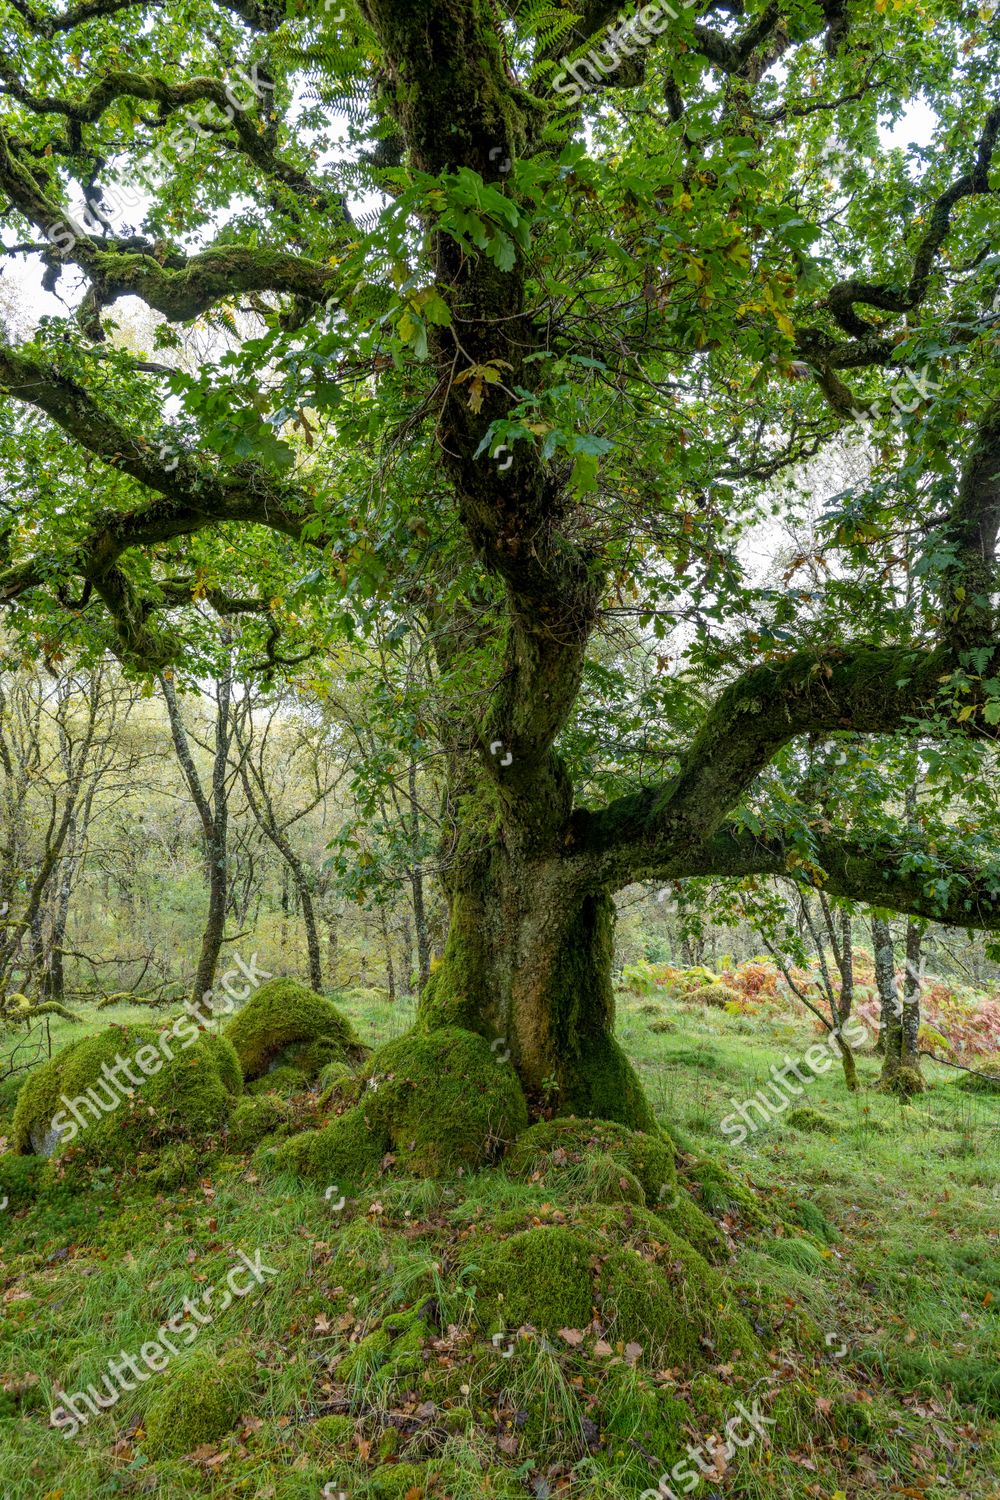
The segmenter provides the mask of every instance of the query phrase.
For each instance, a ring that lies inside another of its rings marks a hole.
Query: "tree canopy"
[[[442,772],[452,925],[444,967],[429,986],[426,1018],[512,1036],[517,1066],[532,1084],[592,1026],[605,1036],[608,896],[632,881],[790,874],[829,893],[961,925],[1000,928],[991,780],[1000,707],[995,556],[1000,495],[1000,382],[996,357],[998,32],[991,10],[956,3],[714,0],[683,8],[458,0],[348,0],[338,9],[264,0],[89,0],[66,8],[9,0],[0,59],[0,171],[6,260],[65,302],[0,347],[4,476],[0,513],[0,593],[12,642],[49,660],[114,651],[132,673],[207,671],[235,620],[248,667],[270,680],[377,636],[384,678],[413,736],[434,741]],[[903,804],[917,752],[931,792],[917,818]],[[149,348],[129,330],[130,298],[149,311]],[[601,1113],[593,1079],[580,1103]]]

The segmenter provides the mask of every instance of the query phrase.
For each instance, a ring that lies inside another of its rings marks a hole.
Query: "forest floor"
[[[258,1172],[249,1155],[225,1152],[171,1192],[99,1177],[85,1194],[66,1187],[19,1200],[15,1179],[0,1219],[0,1495],[5,1500],[86,1500],[131,1495],[256,1497],[260,1500],[429,1500],[493,1495],[637,1500],[694,1447],[703,1461],[673,1488],[706,1499],[858,1500],[895,1495],[937,1500],[1000,1498],[1000,1096],[961,1091],[954,1070],[927,1064],[928,1091],[906,1107],[876,1092],[877,1060],[858,1059],[864,1090],[849,1096],[838,1066],[807,1086],[796,1125],[787,1109],[735,1147],[719,1132],[722,1120],[768,1081],[770,1066],[801,1055],[818,1037],[808,1017],[738,1016],[655,994],[620,997],[618,1036],[678,1147],[684,1188],[727,1236],[719,1269],[760,1339],[761,1359],[750,1375],[724,1361],[660,1366],[640,1344],[587,1325],[491,1337],[478,1301],[475,1265],[458,1253],[474,1234],[490,1238],[494,1225],[565,1223],[581,1195],[632,1213],[579,1172],[554,1190],[550,1180],[512,1180],[502,1166],[452,1181],[414,1181],[391,1173],[360,1199]],[[50,1409],[102,1377],[119,1351],[137,1353],[182,1303],[223,1282],[241,1254],[267,1272],[201,1328],[195,1343],[69,1437],[49,1425]],[[757,1403],[773,1417],[728,1462],[703,1456],[730,1416]],[[406,1031],[411,1010],[368,1001],[351,1012],[361,1035],[374,1044]],[[9,1131],[17,1084],[0,1088],[0,1152]],[[88,1030],[136,1016],[124,1008],[85,1015]],[[188,1451],[183,1433],[218,1429]],[[82,1032],[59,1022],[56,1045]]]

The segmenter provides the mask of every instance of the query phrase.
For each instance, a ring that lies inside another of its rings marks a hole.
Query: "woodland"
[[[989,0],[653,0],[0,0],[0,1498],[78,1500],[125,1495],[414,1500],[496,1497],[996,1500],[1000,1455],[999,1073],[1000,1069],[1000,17]]]

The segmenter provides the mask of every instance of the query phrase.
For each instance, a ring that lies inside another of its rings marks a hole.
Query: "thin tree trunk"
[[[907,922],[906,935],[906,967],[900,1028],[898,1066],[895,1071],[903,1070],[920,1076],[919,1032],[920,1021],[921,961],[923,934],[921,925],[911,919]],[[883,1067],[883,1081],[892,1082],[892,1074],[889,1070],[890,1059],[887,1053]],[[917,1087],[913,1079],[907,1079],[908,1088],[913,1089]]]
[[[378,907],[379,923],[383,941],[389,997],[390,1003],[395,1003],[397,998],[396,987],[395,967],[392,954],[392,945],[385,906],[381,904]]]
[[[852,1011],[854,998],[853,934],[851,913],[845,909],[840,914],[841,939],[838,959],[841,977],[840,1018],[842,1023],[850,1017]]]
[[[871,924],[876,984],[880,1002],[880,1020],[879,1031],[875,1051],[884,1056],[895,1047],[898,1054],[898,1032],[901,1009],[895,978],[895,961],[890,927],[886,919],[872,915]]]
[[[228,666],[217,687],[211,800],[205,793],[192,754],[172,681],[163,674],[159,678],[166,705],[175,751],[202,825],[204,858],[209,892],[209,903],[193,989],[193,1000],[200,1001],[213,987],[224,938],[229,884],[228,857],[228,798],[227,777],[231,724],[232,676]]]
[[[422,992],[430,977],[431,949],[426,914],[423,868],[421,857],[421,833],[419,807],[417,799],[417,766],[415,758],[411,753],[408,771],[408,787],[410,803],[410,833],[412,857],[410,877],[413,911],[418,957],[418,989]]]

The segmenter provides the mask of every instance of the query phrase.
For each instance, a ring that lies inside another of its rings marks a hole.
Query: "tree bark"
[[[886,919],[872,915],[871,924],[876,984],[880,1002],[880,1016],[879,1031],[875,1051],[884,1056],[895,1047],[897,1054],[899,1047],[899,1021],[901,1010],[895,976],[895,961],[890,927]]]
[[[919,1026],[919,966],[921,935],[919,927],[911,921],[908,925],[906,943],[907,964],[904,985],[904,998],[900,1000],[895,975],[894,956],[889,925],[884,919],[872,917],[876,975],[881,1004],[881,1020],[879,1046],[883,1059],[880,1085],[883,1089],[908,1095],[924,1088],[919,1067],[917,1034]]]
[[[410,877],[414,924],[418,958],[418,987],[421,992],[430,978],[431,949],[426,912],[419,803],[417,799],[417,761],[411,752],[408,769],[408,782],[411,848],[412,858]]]
[[[508,1054],[536,1111],[554,1096],[558,1112],[615,1119],[641,1130],[656,1127],[637,1076],[612,1035],[615,1009],[612,982],[614,902],[609,892],[588,890],[560,857],[525,857],[509,832],[503,839],[465,856],[449,874],[450,923],[442,964],[434,971],[421,999],[420,1020],[424,1027],[456,1025],[485,1034],[502,1057]]]

